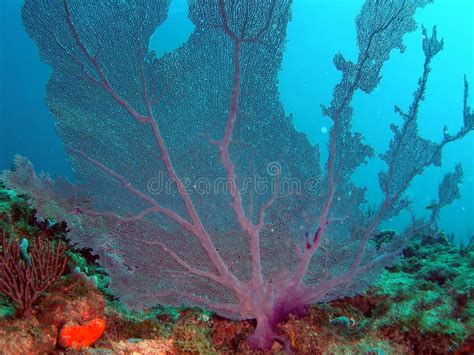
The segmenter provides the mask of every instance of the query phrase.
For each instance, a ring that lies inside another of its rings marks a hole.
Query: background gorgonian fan
[[[415,176],[422,174],[425,167],[440,164],[441,150],[448,143],[461,138],[474,128],[473,115],[467,103],[468,84],[465,80],[464,125],[456,135],[446,135],[439,144],[419,136],[416,118],[426,90],[431,62],[444,45],[435,32],[423,31],[424,68],[408,110],[396,107],[404,122],[392,128],[394,134],[388,150],[381,156],[388,167],[378,175],[383,199],[370,214],[362,208],[365,189],[351,183],[352,172],[374,153],[351,128],[352,100],[358,90],[369,93],[380,83],[381,71],[393,48],[403,51],[403,36],[417,28],[412,16],[430,0],[366,0],[356,20],[358,55],[354,62],[337,53],[333,62],[343,76],[334,90],[332,103],[322,111],[333,122],[329,134],[328,159],[322,170],[317,147],[310,146],[304,134],[297,133],[279,101],[277,75],[281,62],[291,6],[291,0],[189,0],[189,16],[196,28],[184,46],[157,59],[148,49],[149,38],[165,19],[170,0],[109,0],[93,1],[71,0],[27,0],[22,11],[25,27],[40,49],[41,56],[53,69],[47,92],[47,103],[56,118],[57,131],[64,141],[79,184],[75,185],[43,175],[37,176],[28,160],[18,157],[15,171],[3,174],[9,186],[28,194],[39,211],[48,217],[67,220],[71,230],[68,237],[79,247],[92,248],[111,277],[111,288],[127,305],[140,308],[154,304],[200,306],[232,319],[257,319],[257,328],[251,340],[255,347],[269,348],[275,339],[285,343],[277,333],[276,325],[291,313],[300,314],[310,304],[364,291],[377,277],[383,267],[396,259],[414,228],[435,228],[439,209],[456,198],[463,171],[460,167],[443,179],[430,221],[417,220],[395,239],[381,246],[371,241],[381,222],[410,206],[405,191]],[[257,188],[262,177],[267,183],[267,189]],[[201,192],[202,181],[213,187]]]

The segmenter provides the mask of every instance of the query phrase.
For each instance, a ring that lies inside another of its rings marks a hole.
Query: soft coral
[[[0,231],[1,235],[0,239],[2,248],[0,255],[0,291],[9,297],[18,307],[18,314],[23,315],[30,312],[32,305],[38,298],[49,286],[60,278],[64,271],[67,263],[67,258],[64,254],[66,248],[61,242],[57,242],[55,246],[46,238],[35,238],[32,245],[28,261],[22,256],[21,243],[18,239],[10,239],[5,231]]]

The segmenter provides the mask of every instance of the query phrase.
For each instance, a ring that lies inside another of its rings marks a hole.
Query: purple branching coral
[[[66,219],[71,229],[69,236],[78,246],[92,248],[111,277],[111,289],[128,305],[139,308],[152,305],[200,306],[232,319],[257,319],[257,328],[251,340],[255,347],[269,348],[274,340],[285,342],[278,334],[276,325],[291,313],[301,314],[310,304],[362,292],[377,278],[382,268],[395,261],[411,231],[411,227],[378,250],[371,240],[381,223],[409,206],[406,190],[412,180],[430,165],[440,165],[442,148],[448,143],[463,138],[474,126],[473,113],[467,105],[467,81],[463,128],[454,135],[447,135],[437,144],[418,135],[417,116],[426,91],[431,62],[443,46],[434,29],[431,36],[423,29],[424,68],[408,111],[395,107],[404,120],[400,127],[392,126],[394,135],[387,152],[381,156],[388,167],[378,175],[384,198],[371,214],[363,208],[365,188],[355,186],[350,177],[356,168],[373,155],[373,151],[351,127],[353,96],[360,90],[370,94],[379,83],[381,70],[394,48],[403,51],[403,36],[417,28],[412,16],[430,0],[367,0],[356,20],[358,55],[353,63],[338,53],[333,61],[343,77],[334,90],[333,101],[322,111],[332,122],[325,170],[320,167],[318,148],[310,145],[304,134],[297,133],[279,101],[277,76],[281,63],[291,0],[189,0],[189,16],[196,28],[186,44],[158,59],[147,49],[150,36],[165,19],[170,0],[51,1],[27,0],[22,11],[25,27],[40,49],[41,56],[54,70],[48,85],[47,103],[57,119],[57,130],[64,142],[80,185],[75,186],[35,174],[29,161],[18,157],[16,170],[3,174],[9,186],[29,194],[38,211],[52,218]],[[458,180],[448,178],[445,188],[440,188],[439,207],[452,201]]]
[[[45,290],[61,277],[64,272],[67,261],[65,254],[65,246],[59,242],[54,246],[48,239],[37,237],[33,241],[29,255],[22,254],[21,245],[19,240],[8,237],[5,231],[0,231],[0,291],[7,296],[15,303],[18,308],[18,314],[25,315],[29,313],[33,304]]]

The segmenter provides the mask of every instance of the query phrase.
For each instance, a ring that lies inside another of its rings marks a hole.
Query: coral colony
[[[47,239],[35,239],[30,256],[27,250],[22,248],[22,245],[27,245],[28,241],[25,237],[21,242],[15,241],[9,242],[5,231],[2,231],[0,238],[2,249],[0,256],[0,291],[9,297],[18,307],[18,314],[23,315],[29,313],[33,304],[43,291],[44,291],[53,283],[59,279],[65,270],[67,259],[64,255],[65,247],[58,242],[54,248]]]
[[[66,221],[71,230],[68,236],[77,247],[92,249],[108,272],[114,294],[131,307],[140,309],[153,305],[198,306],[233,320],[256,319],[256,330],[249,340],[255,348],[268,349],[275,340],[288,347],[287,341],[278,333],[277,324],[292,314],[303,315],[309,305],[363,292],[378,276],[383,268],[396,260],[413,231],[433,229],[440,209],[458,196],[462,167],[446,175],[439,189],[439,198],[433,205],[431,219],[414,219],[404,232],[377,244],[372,240],[381,223],[411,205],[405,192],[413,179],[431,165],[440,166],[443,146],[466,136],[474,127],[474,116],[467,103],[468,84],[465,78],[463,125],[455,135],[446,134],[439,144],[418,135],[417,118],[427,88],[431,62],[444,47],[435,30],[423,30],[422,46],[425,62],[409,108],[395,108],[403,123],[391,126],[393,133],[388,150],[380,156],[387,165],[378,178],[383,197],[376,207],[367,212],[363,189],[351,181],[352,172],[375,154],[351,126],[353,96],[359,91],[370,94],[380,82],[382,69],[393,50],[404,51],[403,36],[417,29],[413,14],[430,0],[366,0],[356,20],[358,55],[353,62],[336,53],[333,63],[343,76],[333,91],[333,100],[322,112],[330,121],[327,162],[320,163],[318,147],[310,145],[305,135],[297,132],[279,100],[277,75],[281,64],[291,7],[291,0],[190,0],[189,16],[196,27],[186,44],[158,59],[148,48],[149,38],[166,18],[170,0],[88,1],[27,0],[22,11],[25,27],[38,46],[42,59],[53,68],[47,91],[47,104],[56,118],[57,130],[68,152],[78,184],[36,175],[29,161],[18,156],[15,170],[3,176],[9,187],[28,194],[42,216]]]

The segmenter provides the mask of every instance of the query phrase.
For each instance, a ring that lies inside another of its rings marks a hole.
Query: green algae
[[[405,254],[410,255],[404,257],[397,266],[390,268],[382,274],[380,279],[373,288],[376,295],[388,295],[390,299],[389,308],[385,315],[374,322],[375,327],[382,327],[394,324],[398,324],[407,330],[415,328],[422,333],[441,334],[446,335],[457,341],[463,341],[474,329],[473,314],[474,274],[472,266],[474,262],[474,253],[467,253],[463,255],[457,247],[437,236],[431,239],[427,237],[419,238],[411,243],[408,247]]]

